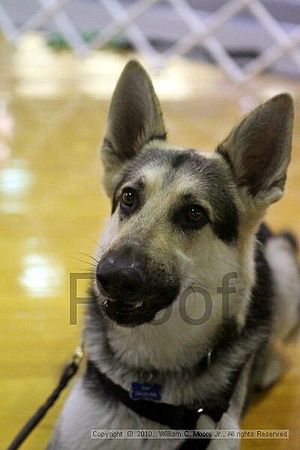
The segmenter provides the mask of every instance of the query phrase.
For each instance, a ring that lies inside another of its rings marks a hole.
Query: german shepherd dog
[[[279,95],[266,102],[242,119],[212,154],[169,145],[159,103],[148,75],[138,62],[132,60],[126,66],[119,80],[112,99],[101,154],[104,170],[104,186],[113,207],[97,256],[98,263],[90,294],[84,337],[88,368],[72,391],[64,407],[49,446],[51,450],[79,450],[114,449],[121,445],[123,449],[239,449],[239,439],[216,439],[216,435],[205,434],[206,439],[171,439],[171,430],[238,430],[250,393],[257,388],[266,388],[274,383],[283,372],[284,365],[275,350],[274,341],[287,340],[299,323],[300,309],[300,280],[297,262],[297,241],[291,233],[274,234],[261,222],[268,206],[279,200],[283,193],[291,151],[293,119],[293,102],[288,94]],[[133,440],[99,439],[99,430],[145,430]],[[154,430],[164,430],[168,439],[150,439]]]

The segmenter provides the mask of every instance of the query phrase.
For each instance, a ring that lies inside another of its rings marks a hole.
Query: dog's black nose
[[[120,300],[125,303],[134,304],[140,300],[139,295],[145,284],[145,274],[144,265],[140,257],[136,256],[133,252],[123,250],[115,253],[116,254],[104,257],[99,263],[97,269],[97,280],[103,291],[108,295],[110,300]]]

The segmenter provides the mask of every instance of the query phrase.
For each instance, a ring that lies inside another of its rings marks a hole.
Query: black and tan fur
[[[128,390],[132,381],[146,379],[162,385],[162,400],[168,404],[189,406],[198,402],[208,407],[220,403],[230,379],[242,360],[246,361],[238,378],[228,410],[217,425],[207,416],[201,416],[197,425],[198,429],[225,428],[238,428],[248,393],[254,387],[267,387],[280,377],[283,367],[272,347],[273,338],[286,339],[299,322],[300,285],[295,242],[288,234],[274,235],[261,223],[267,207],[282,197],[291,151],[293,116],[293,102],[287,93],[273,98],[242,119],[215,152],[210,154],[171,145],[166,141],[166,131],[159,104],[148,75],[137,62],[131,61],[124,69],[113,96],[101,156],[105,171],[104,185],[112,204],[112,213],[102,239],[87,318],[84,337],[88,357],[100,371],[115,383]],[[75,386],[65,406],[50,445],[51,450],[117,448],[118,441],[90,440],[90,429],[130,429],[163,428],[158,424],[137,415],[114,397],[113,393],[101,388],[88,373]],[[138,440],[121,442],[124,449],[180,449],[181,441]],[[182,316],[181,300],[188,290],[192,291],[185,306],[189,318],[196,319],[203,315],[205,307],[203,299],[195,287],[205,289],[212,301],[211,313],[205,323],[198,325]],[[235,273],[226,318],[219,288],[226,273]],[[210,442],[208,449],[238,449],[239,443],[235,440]],[[210,365],[204,362],[211,351]],[[193,216],[196,205],[197,221]]]

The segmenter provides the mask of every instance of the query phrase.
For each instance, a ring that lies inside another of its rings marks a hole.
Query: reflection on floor
[[[77,60],[69,53],[55,54],[44,46],[41,39],[35,35],[30,35],[21,41],[17,49],[8,48],[1,40],[0,47],[1,70],[0,75],[0,204],[1,324],[1,426],[0,447],[5,446],[20,426],[44,399],[54,384],[63,365],[79,339],[82,307],[78,307],[78,325],[70,325],[69,306],[69,273],[88,273],[93,263],[89,255],[93,254],[99,232],[109,211],[109,205],[100,188],[101,171],[98,161],[97,148],[101,139],[109,99],[116,80],[128,57],[104,52],[93,53],[87,60]],[[245,90],[233,88],[214,67],[178,60],[173,61],[167,69],[154,75],[154,82],[162,102],[171,141],[196,148],[213,149],[225,135],[240,115],[271,95],[287,90],[293,94],[298,108],[300,104],[300,84],[278,78],[263,78]],[[291,437],[289,441],[269,440],[243,441],[242,449],[299,449],[300,399],[300,345],[292,344],[286,352],[290,359],[291,368],[282,381],[255,403],[245,419],[243,427],[253,429],[272,429],[289,428]],[[300,210],[297,206],[300,199],[300,113],[297,109],[294,156],[290,170],[286,196],[283,201],[271,208],[268,219],[274,229],[292,228],[300,234]],[[23,449],[37,450],[44,447],[62,403],[59,402],[27,442]],[[83,296],[87,280],[79,282],[79,296]]]

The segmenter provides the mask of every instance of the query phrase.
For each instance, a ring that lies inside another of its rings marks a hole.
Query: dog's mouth
[[[161,308],[156,305],[156,307],[148,305],[146,301],[140,301],[133,304],[127,304],[120,300],[116,300],[104,299],[101,303],[102,308],[104,312],[109,318],[115,322],[120,325],[129,326],[135,326],[140,325],[144,323],[151,322],[154,318],[156,314]]]

